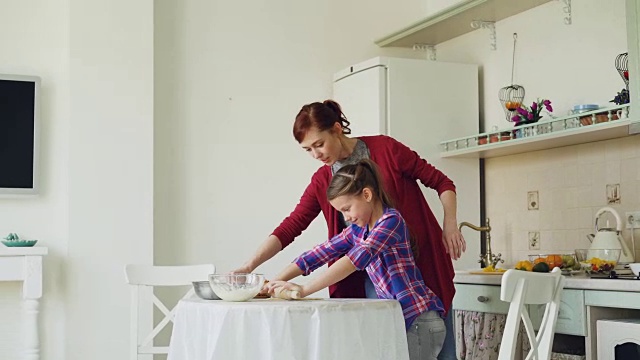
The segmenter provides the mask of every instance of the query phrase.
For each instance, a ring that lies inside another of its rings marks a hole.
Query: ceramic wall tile
[[[618,158],[617,160],[610,160],[605,163],[605,180],[607,184],[619,183],[621,179],[621,162]]]
[[[594,171],[593,164],[577,164],[577,181],[575,185],[579,187],[584,186],[591,186],[593,182],[593,175]]]
[[[529,190],[530,188],[530,191],[542,188],[548,186],[546,177],[544,172],[538,171],[530,171],[527,176],[526,179],[526,185]]]
[[[577,193],[577,201],[576,203],[577,207],[582,208],[587,208],[591,206],[593,194],[592,193],[592,188],[589,186],[581,186],[576,189]],[[601,191],[604,193],[604,190]]]
[[[629,182],[639,180],[638,175],[640,175],[640,159],[631,158],[633,159],[624,159],[620,161],[620,182]]]
[[[568,227],[566,225],[565,214],[566,216],[565,211],[559,210],[553,210],[552,213],[552,225],[551,229],[554,230],[564,230]]]
[[[577,187],[573,186],[575,187],[566,187],[565,190],[565,196],[566,206],[568,209],[573,208],[577,208]]]
[[[514,227],[517,229],[531,231],[538,231],[540,228],[540,211],[527,211],[524,216],[525,221],[523,222],[525,226],[521,227]]]
[[[541,251],[543,253],[547,251],[551,250],[555,247],[553,238],[552,233],[552,231],[548,230],[544,230],[546,231],[540,231],[540,235]]]
[[[636,143],[640,141],[637,135],[633,137],[623,138],[616,142],[615,143],[610,141],[605,142],[604,150],[605,154],[605,160],[616,160],[632,158],[636,157],[637,155],[636,151],[637,145]]]
[[[592,164],[606,161],[605,160],[605,151],[603,151],[601,144],[593,143],[588,143],[579,145],[578,158],[578,164]]]
[[[579,222],[577,227],[575,228],[578,229],[593,228],[594,224],[594,213],[593,213],[591,208],[579,208]]]
[[[608,184],[607,179],[608,178],[607,173],[607,162],[601,161],[603,162],[598,162],[591,165],[591,171],[590,175],[591,181],[591,186],[595,189],[605,189],[607,184]],[[619,170],[618,172],[618,180],[619,178]],[[616,181],[612,183],[617,183]]]
[[[540,227],[539,225],[540,230],[551,230],[553,227],[553,223],[552,225],[553,219],[552,217],[553,215],[551,211],[541,211],[539,216],[540,220]]]
[[[585,235],[594,233],[594,215],[601,208],[607,205],[607,184],[620,184],[620,204],[610,204],[624,217],[624,212],[640,210],[640,136],[636,136],[531,153],[488,159],[486,165],[487,214],[495,225],[495,248],[500,250],[511,263],[525,258],[528,253],[569,252],[576,248],[588,248],[591,244]],[[528,250],[528,234],[531,230],[540,232],[540,250]],[[530,191],[538,191],[539,210],[528,210],[526,194]],[[629,242],[631,233],[625,229],[622,236]],[[640,229],[634,234],[640,238]],[[636,251],[640,256],[640,247]]]
[[[578,228],[580,224],[580,210],[577,208],[567,208],[565,211],[565,229],[569,230],[572,229]]]
[[[561,164],[557,164],[558,166],[550,168],[547,172],[547,176],[545,180],[545,187],[551,189],[555,189],[564,188],[565,176],[564,170]]]
[[[564,164],[563,169],[560,173],[564,175],[563,184],[564,188],[570,188],[580,185],[581,180],[578,176],[578,167],[575,163],[573,164]]]

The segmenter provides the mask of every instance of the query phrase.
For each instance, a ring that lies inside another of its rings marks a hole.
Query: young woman
[[[298,257],[277,276],[278,281],[272,281],[267,285],[269,292],[273,294],[282,288],[297,291],[300,297],[304,297],[341,280],[357,270],[366,270],[379,299],[397,299],[402,307],[407,332],[410,360],[436,360],[445,338],[444,309],[441,301],[425,284],[412,254],[408,228],[399,212],[392,208],[391,200],[385,192],[375,166],[370,160],[362,160],[354,165],[346,165],[335,174],[327,190],[327,197],[330,203],[351,225],[324,243],[318,245]],[[301,275],[306,275],[330,261],[336,261],[329,269],[317,278],[302,286],[287,281]]]
[[[322,212],[327,223],[330,239],[349,225],[327,201],[326,191],[334,173],[347,164],[353,164],[363,159],[371,159],[377,164],[385,183],[385,190],[394,201],[395,207],[402,215],[416,244],[415,260],[426,284],[441,300],[447,314],[446,322],[448,334],[440,360],[456,359],[453,332],[453,317],[449,311],[455,291],[453,283],[454,272],[451,259],[457,259],[467,247],[457,225],[455,186],[450,179],[405,145],[388,136],[372,136],[353,138],[346,136],[350,133],[349,124],[340,107],[335,101],[327,100],[322,103],[317,102],[303,106],[296,117],[293,128],[294,137],[305,151],[324,164],[315,173],[294,210],[273,232],[262,244],[251,258],[234,272],[251,272],[291,243]],[[329,288],[330,296],[348,298],[376,297],[373,286],[364,272],[357,271]],[[428,205],[417,181],[438,192],[444,210],[443,229],[439,224]]]

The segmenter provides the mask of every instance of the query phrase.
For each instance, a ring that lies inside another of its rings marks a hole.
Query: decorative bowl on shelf
[[[15,233],[10,233],[1,241],[5,246],[10,247],[30,247],[34,246],[37,242],[39,240],[28,240],[20,239],[20,237]]]
[[[209,282],[213,292],[223,300],[228,301],[246,301],[255,297],[261,290],[264,284],[265,276],[261,274],[247,273],[242,274],[239,273],[235,274],[209,274]]]
[[[1,241],[5,246],[10,247],[32,247],[36,244],[38,240],[3,240]]]
[[[582,268],[587,274],[608,274],[614,269],[618,262],[621,253],[621,249],[576,249],[575,251],[576,257]]]

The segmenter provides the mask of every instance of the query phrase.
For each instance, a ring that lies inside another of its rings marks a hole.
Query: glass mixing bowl
[[[621,249],[576,249],[575,251],[576,257],[582,268],[588,273],[594,273],[609,274],[611,270],[613,270],[617,264],[621,253]]]
[[[250,273],[246,274],[209,274],[209,280],[210,286],[218,297],[225,301],[246,301],[255,297],[260,291],[264,283],[264,274],[259,274]]]

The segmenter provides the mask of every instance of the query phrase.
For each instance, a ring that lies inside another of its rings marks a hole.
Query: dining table
[[[397,300],[374,299],[312,299],[286,300],[271,298],[237,302],[193,298],[181,300],[177,305],[168,356],[168,360],[232,360],[255,359],[280,360],[325,360],[329,359],[372,360],[409,360],[405,324],[401,307]]]

